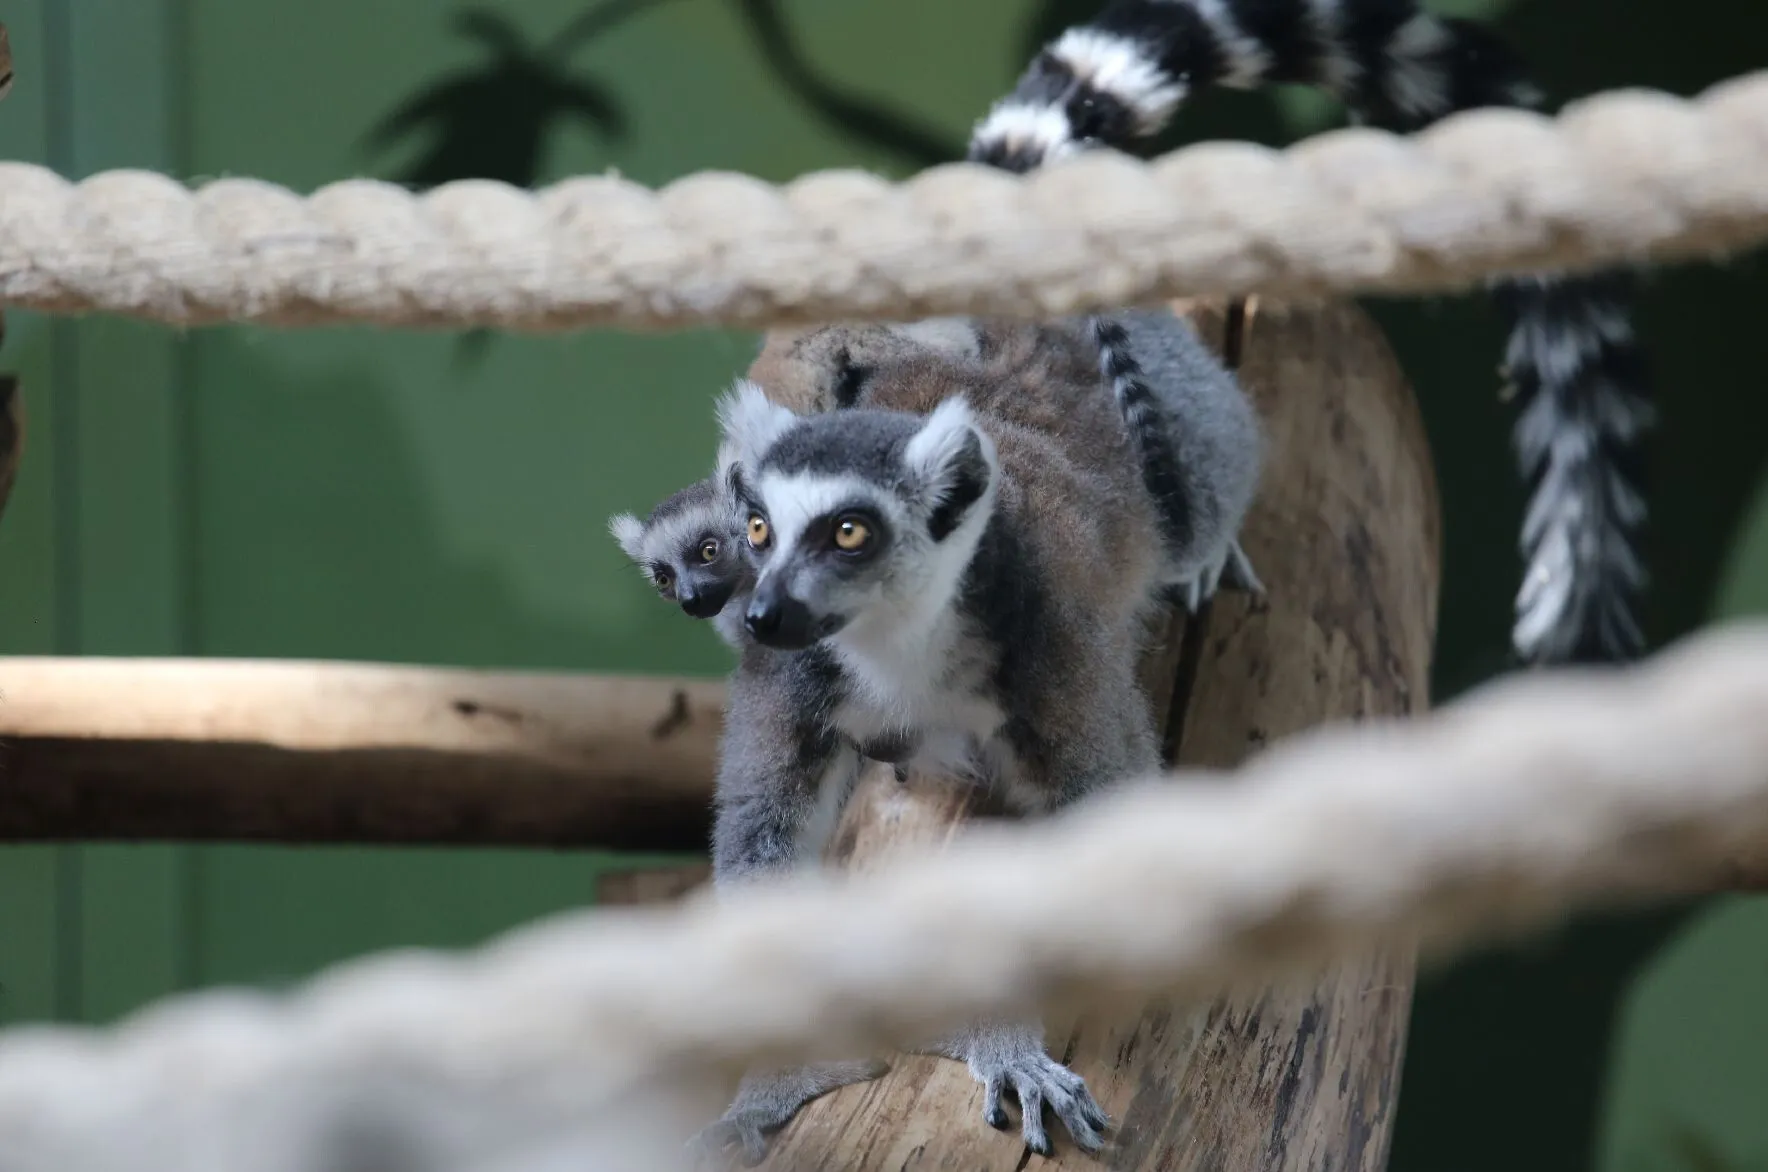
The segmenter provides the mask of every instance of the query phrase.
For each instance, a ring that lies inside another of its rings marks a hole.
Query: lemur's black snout
[[[745,616],[745,626],[753,637],[765,646],[781,650],[802,650],[816,641],[809,609],[804,603],[785,594],[771,592],[765,595],[758,593],[751,603]]]
[[[727,603],[733,591],[732,584],[710,581],[695,584],[684,581],[678,600],[682,609],[688,616],[698,619],[708,619],[719,614]]]

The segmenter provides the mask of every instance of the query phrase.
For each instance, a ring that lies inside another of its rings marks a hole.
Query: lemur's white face
[[[803,419],[753,401],[727,413],[727,435],[764,436],[761,454],[743,457],[737,497],[746,516],[744,536],[758,576],[746,615],[747,629],[760,644],[795,651],[856,627],[894,632],[910,639],[928,611],[949,603],[991,514],[997,477],[994,449],[961,399],[950,400],[928,416],[869,410],[842,411]]]

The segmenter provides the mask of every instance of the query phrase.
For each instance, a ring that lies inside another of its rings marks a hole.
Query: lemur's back
[[[1157,520],[1120,415],[1098,372],[1096,352],[1077,331],[1057,326],[988,321],[979,325],[980,352],[975,358],[920,349],[874,365],[856,404],[924,414],[955,394],[963,395],[996,445],[1004,475],[997,506],[1004,523],[1013,526],[1065,610],[1092,609],[1110,627],[1138,620],[1152,599],[1161,553]]]

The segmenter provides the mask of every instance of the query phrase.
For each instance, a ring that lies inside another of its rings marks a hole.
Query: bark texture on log
[[[1224,593],[1197,624],[1175,618],[1145,664],[1156,713],[1168,714],[1167,745],[1177,763],[1230,767],[1270,740],[1330,720],[1424,709],[1435,623],[1440,541],[1436,490],[1423,429],[1407,385],[1380,333],[1361,311],[1341,304],[1305,309],[1253,303],[1234,307],[1185,307],[1204,335],[1220,343],[1260,406],[1270,440],[1267,473],[1244,542],[1270,593],[1264,601]],[[1414,973],[1410,951],[1399,947],[1323,975],[1313,988],[1249,990],[1214,1005],[1160,1005],[1120,1022],[1049,1023],[1048,1047],[1083,1075],[1114,1121],[1104,1154],[1087,1158],[1049,1121],[1057,1152],[1047,1161],[1027,1155],[1016,1130],[993,1132],[981,1122],[981,1089],[958,1063],[922,1056],[895,1056],[892,1071],[877,1082],[841,1089],[812,1104],[777,1137],[765,1168],[1013,1170],[1026,1167],[1374,1172],[1385,1165]],[[913,778],[903,785],[881,768],[863,778],[830,849],[850,865],[951,836],[968,812],[963,797],[936,780]]]
[[[601,847],[630,850],[705,850],[724,692],[722,682],[291,661],[0,658],[0,732],[7,800],[0,804],[0,840],[143,839]]]

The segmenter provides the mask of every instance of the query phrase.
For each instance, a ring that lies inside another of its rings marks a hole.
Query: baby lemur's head
[[[770,401],[756,384],[744,381],[719,404],[727,448],[738,455],[733,485],[756,578],[745,617],[746,628],[759,644],[792,651],[847,631],[857,639],[917,637],[926,621],[951,602],[991,515],[999,474],[995,448],[960,395],[950,397],[926,414],[863,407],[802,417]]]
[[[666,601],[674,601],[692,618],[711,618],[719,614],[735,592],[753,585],[753,571],[742,549],[742,520],[728,486],[728,467],[675,493],[656,506],[645,522],[626,512],[612,517],[608,527],[623,550]]]

